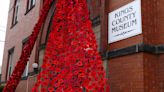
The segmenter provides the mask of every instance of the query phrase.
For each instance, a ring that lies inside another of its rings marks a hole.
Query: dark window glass
[[[13,13],[12,26],[14,26],[18,21],[18,14],[19,4],[19,0],[15,0],[14,8]]]
[[[8,53],[8,58],[7,67],[6,80],[9,78],[12,73],[13,69],[13,58],[14,52],[14,48],[13,48],[9,50]]]
[[[28,0],[27,4],[27,8],[26,13],[27,13],[35,6],[36,0]]]
[[[27,62],[27,64],[22,76],[23,77],[24,77],[28,76],[28,72],[29,62]],[[27,42],[29,37],[25,38],[22,42],[22,51]]]

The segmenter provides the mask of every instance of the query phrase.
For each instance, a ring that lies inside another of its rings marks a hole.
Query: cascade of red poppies
[[[35,43],[37,38],[42,25],[43,25],[44,22],[46,18],[52,2],[54,0],[46,0],[43,6],[43,9],[41,10],[41,14],[38,21],[35,26],[31,35],[27,43],[27,45],[26,43],[22,51],[19,61],[18,61],[16,66],[6,85],[4,89],[3,88],[3,92],[15,92],[15,90],[20,80],[25,68],[27,64],[28,58],[29,58]]]
[[[105,73],[103,67],[101,58],[97,50],[97,47],[95,38],[94,33],[92,29],[92,24],[90,20],[89,19],[89,12],[87,6],[86,0],[58,0],[56,6],[55,14],[53,20],[52,30],[50,33],[46,48],[45,54],[42,67],[42,71],[40,73],[37,78],[38,78],[37,82],[34,86],[32,92],[37,92],[41,89],[41,92],[83,92],[84,90],[87,92],[104,92],[104,90],[106,82]]]

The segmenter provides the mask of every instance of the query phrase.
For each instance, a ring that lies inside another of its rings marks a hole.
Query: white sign
[[[112,43],[118,41],[134,36],[135,36],[142,33],[142,29],[141,16],[141,0],[136,0],[132,2],[114,11],[110,13],[109,12],[108,31],[108,43]]]

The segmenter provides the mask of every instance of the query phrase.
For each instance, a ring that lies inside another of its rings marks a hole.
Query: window
[[[48,27],[45,39],[47,41],[43,44],[40,44],[39,51],[39,63],[38,61],[39,65],[40,68],[43,62],[45,52],[46,44],[48,40],[48,37],[51,31],[52,24],[54,13],[53,11],[53,14],[51,16],[51,18],[50,18]],[[55,9],[55,8],[54,7],[54,9]]]
[[[35,5],[36,1],[37,0],[28,0],[27,5],[26,15]]]
[[[27,62],[27,64],[22,76],[23,77],[24,77],[28,76],[28,72],[29,62]]]
[[[42,65],[45,52],[45,46],[43,46],[39,51],[39,67],[41,67],[41,65]]]
[[[25,69],[22,75],[22,77],[24,77],[28,76],[28,71],[29,63],[28,61]],[[22,51],[23,49],[23,48],[27,42],[29,37],[25,38],[22,42]]]
[[[6,80],[9,78],[12,73],[13,69],[12,70],[13,66],[13,58],[14,52],[14,48],[13,48],[9,50],[8,53],[8,58],[7,67]]]
[[[15,0],[14,8],[13,13],[12,26],[13,27],[18,21],[18,12],[19,4],[19,0]]]
[[[90,15],[90,19],[92,20],[98,16],[100,16],[101,0],[87,0],[87,3]]]
[[[53,18],[55,12],[53,12],[53,14],[51,16],[50,20],[47,31],[46,36],[46,42],[45,45],[47,43],[49,35],[51,31],[52,24]],[[56,8],[56,7],[55,6],[55,8]],[[54,11],[55,11],[55,10],[54,9]]]

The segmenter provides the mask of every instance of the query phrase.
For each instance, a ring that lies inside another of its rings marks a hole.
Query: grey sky
[[[5,35],[7,20],[8,15],[9,1],[11,0],[0,0],[0,66],[2,63],[3,55],[4,45]]]

